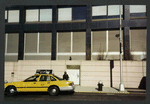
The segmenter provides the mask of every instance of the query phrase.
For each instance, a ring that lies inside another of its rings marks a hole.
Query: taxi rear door
[[[40,85],[41,83],[41,87],[40,91],[47,91],[47,90],[50,85],[50,80],[49,75],[41,75],[40,80],[39,78]]]

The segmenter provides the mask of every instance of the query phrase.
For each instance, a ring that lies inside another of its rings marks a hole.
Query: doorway
[[[67,69],[66,71],[69,76],[69,81],[73,81],[75,85],[79,85],[79,69]]]

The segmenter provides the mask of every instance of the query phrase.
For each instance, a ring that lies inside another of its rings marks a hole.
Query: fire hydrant
[[[103,82],[101,81],[99,81],[98,84],[98,91],[102,91]]]

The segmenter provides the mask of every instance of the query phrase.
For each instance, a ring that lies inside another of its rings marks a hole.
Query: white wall
[[[65,70],[67,70],[66,64],[67,65],[80,65],[80,85],[83,86],[97,86],[97,84],[99,80],[103,81],[104,87],[110,87],[110,61],[72,61],[66,60],[68,61],[62,60],[53,61],[39,60],[22,60],[24,61],[12,62],[5,62],[5,73],[4,80],[7,80],[8,82],[17,81],[22,81],[28,77],[34,75],[37,69],[53,69],[53,73],[61,78]],[[138,87],[143,76],[146,76],[146,61],[123,61],[123,82],[126,88],[127,87],[134,88],[138,88]],[[120,82],[120,62],[118,61],[114,61],[114,67],[112,70],[112,79],[113,87],[117,87],[118,89]],[[14,72],[14,78],[11,74],[11,72]]]

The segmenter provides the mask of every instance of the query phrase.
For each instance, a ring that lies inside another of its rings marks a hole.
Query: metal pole
[[[119,5],[120,9],[119,8],[120,14],[120,91],[124,91],[124,87],[123,83],[122,72],[123,72],[122,69],[122,55],[123,47],[122,40],[121,27],[121,8],[122,10],[121,5]]]

